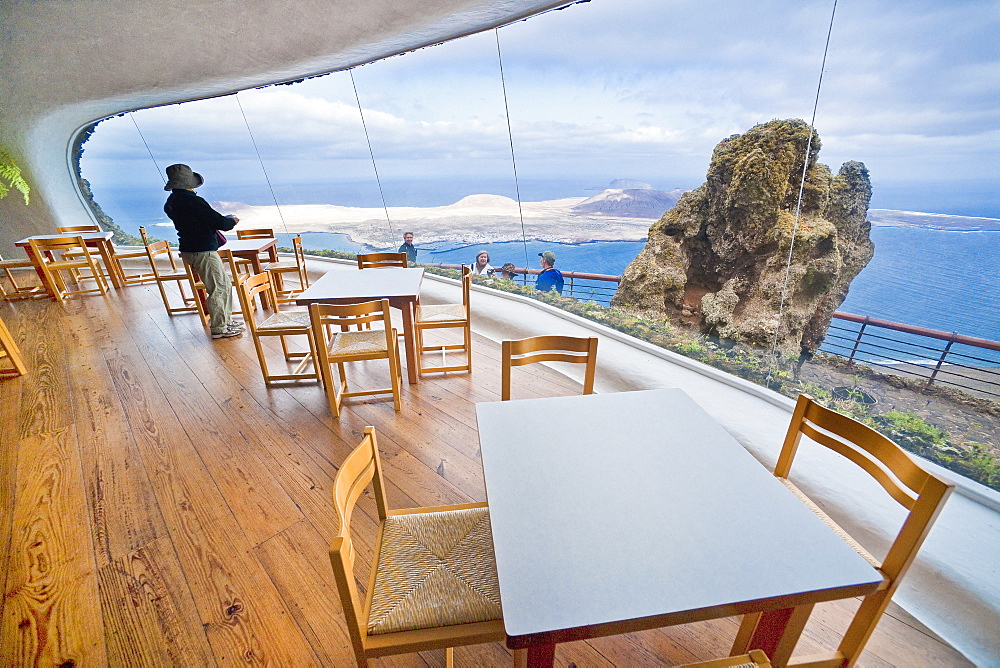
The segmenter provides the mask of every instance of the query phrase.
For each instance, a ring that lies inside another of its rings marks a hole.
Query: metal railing
[[[924,378],[928,386],[938,383],[970,390],[994,397],[1000,397],[1000,342],[945,332],[836,311],[820,350],[871,366],[876,366],[894,374]]]
[[[923,378],[928,386],[938,382],[993,397],[1000,397],[1000,342],[903,324],[837,311],[834,315],[820,351],[879,368],[890,374]],[[562,271],[565,282],[563,295],[608,306],[621,278],[617,276]],[[529,286],[533,281],[528,278],[541,272],[537,269],[518,268],[515,282]],[[460,269],[461,265],[438,264],[441,268]]]
[[[591,301],[608,307],[617,288],[620,277],[608,275],[566,271],[561,271],[565,282],[562,294],[583,301]],[[518,285],[534,285],[534,279],[529,277],[540,273],[540,269],[516,268],[517,275],[514,280]],[[460,270],[463,265],[455,264],[430,264],[426,266]],[[499,276],[499,268],[496,275]]]

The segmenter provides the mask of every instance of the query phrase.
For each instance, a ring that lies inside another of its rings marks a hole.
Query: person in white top
[[[488,252],[484,250],[479,252],[476,257],[476,261],[472,268],[472,275],[489,276],[494,276],[495,270],[489,263],[489,256]]]

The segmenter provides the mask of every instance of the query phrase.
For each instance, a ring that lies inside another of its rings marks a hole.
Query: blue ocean
[[[1000,342],[1000,232],[961,232],[912,227],[873,227],[871,235],[876,247],[874,258],[853,282],[848,297],[838,310],[847,312]],[[640,241],[563,244],[537,241],[496,243],[476,246],[422,245],[417,238],[420,263],[472,263],[480,250],[487,250],[495,267],[511,261],[517,266],[537,267],[539,251],[552,250],[557,254],[557,269],[618,276],[645,245]],[[165,219],[161,209],[163,196],[157,193],[94,192],[103,208],[127,231],[137,235],[138,225],[152,225]],[[529,201],[565,196],[586,196],[601,188],[583,183],[542,181],[522,190],[522,197]],[[358,252],[372,249],[354,242],[341,233],[303,233],[305,248]],[[410,204],[427,207],[452,202],[471,191],[467,188]],[[249,201],[249,192],[205,194],[208,198]],[[293,201],[317,201],[315,191],[284,195]],[[341,201],[342,192],[336,198],[328,200],[351,206],[371,206],[371,202],[359,196],[357,201]],[[155,227],[150,230],[157,237],[174,239],[172,227]],[[514,196],[488,183],[478,184],[478,191]],[[289,246],[291,235],[278,233],[282,245]],[[409,195],[420,199],[415,188]]]

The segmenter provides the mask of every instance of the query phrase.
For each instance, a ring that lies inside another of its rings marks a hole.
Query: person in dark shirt
[[[204,283],[208,294],[206,305],[209,316],[212,339],[236,337],[242,333],[243,324],[232,320],[232,292],[230,278],[217,251],[220,246],[219,231],[233,229],[238,222],[238,218],[224,215],[216,211],[193,191],[204,183],[203,177],[184,164],[175,164],[166,168],[167,182],[163,190],[172,191],[164,206],[164,211],[173,222],[178,235],[180,255],[186,265],[190,265]]]
[[[540,265],[542,269],[537,278],[535,288],[540,291],[551,291],[553,289],[561,295],[564,287],[564,280],[561,272],[555,269],[554,265],[556,258],[555,253],[551,251],[547,251],[539,253],[540,261]]]
[[[407,257],[407,265],[411,266],[416,264],[417,250],[413,244],[413,240],[414,236],[413,232],[406,232],[404,235],[404,243],[399,247],[397,252],[402,253],[406,253]]]

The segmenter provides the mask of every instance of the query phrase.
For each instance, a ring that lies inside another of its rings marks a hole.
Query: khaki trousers
[[[226,330],[231,321],[232,311],[232,285],[228,274],[219,254],[215,250],[206,252],[180,252],[181,257],[185,264],[190,265],[205,284],[208,295],[206,306],[209,316],[210,328],[213,334],[221,333]]]

